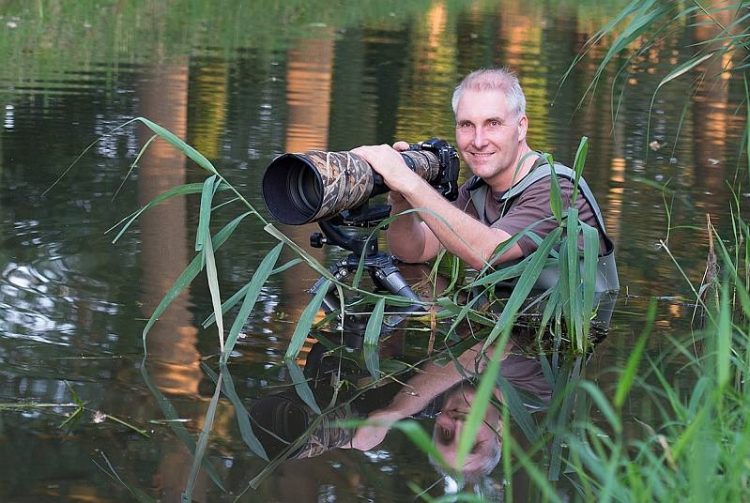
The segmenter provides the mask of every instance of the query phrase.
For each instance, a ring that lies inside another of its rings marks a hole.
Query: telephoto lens
[[[283,224],[299,225],[333,217],[345,210],[353,209],[365,203],[369,198],[388,191],[381,178],[361,156],[348,152],[307,151],[303,153],[286,153],[276,158],[267,168],[262,181],[263,198],[271,214]],[[441,165],[437,154],[427,150],[410,150],[401,153],[407,165],[421,177],[429,182],[438,180],[441,175]]]

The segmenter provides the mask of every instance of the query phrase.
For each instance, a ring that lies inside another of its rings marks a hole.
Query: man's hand
[[[351,448],[363,451],[371,450],[383,441],[392,424],[402,418],[398,413],[383,410],[375,412],[367,418],[368,423],[358,428],[353,437],[351,443]]]
[[[352,153],[359,155],[369,163],[373,170],[380,174],[388,188],[393,191],[401,192],[409,186],[403,183],[409,176],[417,176],[408,168],[403,159],[397,150],[387,145],[386,144],[373,146],[363,146],[353,149]]]

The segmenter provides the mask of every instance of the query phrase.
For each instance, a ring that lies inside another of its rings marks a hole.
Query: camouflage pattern
[[[354,208],[368,200],[374,188],[374,179],[373,172],[369,164],[361,157],[348,151],[342,152],[310,151],[303,154],[295,154],[299,157],[304,157],[306,162],[315,168],[320,176],[323,188],[320,207],[310,221],[314,221],[334,216],[344,210]]]
[[[369,164],[362,157],[348,151],[338,152],[316,151],[312,150],[302,153],[284,154],[273,161],[268,167],[263,183],[264,199],[271,213],[285,224],[301,224],[330,218],[345,210],[356,208],[366,202],[372,195],[376,188],[375,175]],[[279,177],[283,178],[290,171],[282,171],[291,166],[298,166],[297,162],[314,171],[320,184],[321,201],[310,201],[315,207],[314,213],[309,214],[304,210],[294,211],[289,208],[294,205],[287,199],[288,195],[280,187]],[[421,177],[430,182],[439,179],[441,167],[436,154],[425,150],[401,152],[407,165]]]
[[[441,173],[441,168],[440,163],[436,154],[430,151],[424,150],[411,150],[400,153],[409,168],[416,172],[423,179],[431,183],[439,180]]]
[[[341,152],[310,151],[296,156],[304,156],[307,162],[315,167],[321,178],[324,187],[322,204],[317,212],[310,220],[314,221],[331,217],[345,210],[355,208],[369,199],[375,187],[373,170],[367,162],[360,156],[347,151]],[[437,179],[441,170],[436,155],[426,151],[408,151],[402,153],[408,166],[421,177],[429,181]]]

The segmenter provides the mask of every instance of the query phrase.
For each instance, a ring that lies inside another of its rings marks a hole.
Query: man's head
[[[461,82],[454,92],[452,104],[456,120],[456,135],[457,145],[465,161],[476,175],[481,176],[494,190],[506,190],[520,177],[515,172],[519,161],[529,149],[526,143],[526,136],[528,121],[525,112],[525,98],[517,77],[510,71],[503,69],[483,69],[471,73]]]
[[[515,112],[516,116],[525,115],[526,99],[517,77],[514,72],[504,68],[500,69],[480,69],[468,74],[455,89],[452,98],[452,108],[455,116],[457,110],[459,101],[465,91],[497,91],[502,93],[507,101],[509,109]]]
[[[465,481],[472,483],[489,474],[498,463],[501,455],[500,433],[503,429],[498,409],[491,405],[487,410],[484,420],[476,434],[472,447],[461,466],[456,465],[459,441],[474,400],[475,394],[474,387],[465,383],[460,383],[445,393],[446,397],[441,409],[440,415],[436,418],[433,431],[433,439],[436,448],[453,470],[460,472]]]

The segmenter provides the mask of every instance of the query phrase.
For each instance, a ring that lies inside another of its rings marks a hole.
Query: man
[[[550,207],[550,176],[541,176],[527,187],[521,186],[527,175],[547,162],[527,144],[528,119],[525,113],[525,98],[516,75],[504,69],[476,70],[468,75],[455,90],[452,101],[456,122],[456,146],[474,175],[460,189],[458,200],[452,204],[443,198],[425,181],[408,168],[397,151],[408,147],[403,141],[392,148],[386,145],[358,147],[354,152],[364,157],[381,176],[390,189],[389,199],[394,215],[414,208],[420,210],[402,215],[390,225],[387,235],[391,252],[404,262],[422,262],[434,258],[442,246],[476,269],[481,269],[490,261],[508,262],[528,256],[538,246],[530,236],[524,235],[499,257],[492,257],[498,246],[523,230],[529,229],[542,238],[557,226]],[[616,290],[618,286],[611,241],[606,235],[593,195],[581,191],[575,203],[579,210],[580,220],[598,229],[600,238],[600,256],[608,258],[602,266],[600,257],[600,276],[597,280],[597,291]],[[572,182],[563,176],[558,176],[565,204],[569,203],[573,188]]]

